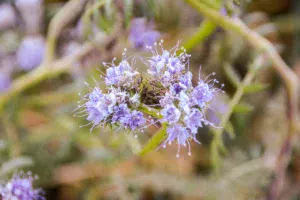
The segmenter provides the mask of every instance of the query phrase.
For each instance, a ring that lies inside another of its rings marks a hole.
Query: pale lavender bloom
[[[178,104],[179,108],[183,110],[185,114],[189,114],[190,110],[192,106],[191,100],[188,94],[183,91],[181,91],[179,97],[179,102]]]
[[[168,122],[168,124],[175,124],[180,119],[181,113],[174,105],[168,105],[160,111],[162,112],[161,113],[163,117],[162,120],[164,122]]]
[[[176,156],[179,157],[180,150],[180,146],[184,146],[184,147],[188,146],[189,149],[188,154],[191,155],[191,153],[189,139],[192,138],[196,141],[196,140],[189,132],[186,128],[179,124],[175,124],[175,125],[168,128],[167,127],[167,131],[168,135],[167,138],[163,144],[163,147],[166,147],[166,143],[167,144],[171,145],[174,141],[176,141],[178,145],[178,152]]]
[[[101,104],[101,101],[103,97],[102,91],[100,89],[96,88],[94,88],[94,90],[88,95],[89,99],[85,104],[86,111],[88,115],[86,119],[89,121],[91,121],[94,125],[98,125],[107,115],[105,115],[105,113],[98,109],[98,105]]]
[[[32,175],[29,171],[27,174],[24,174],[14,175],[12,179],[4,186],[0,188],[0,193],[2,197],[3,200],[42,200],[46,199],[43,196],[43,191],[40,189],[34,189],[33,187],[33,183],[36,178],[32,177]]]
[[[228,97],[224,95],[225,96],[218,94],[212,101],[210,105],[208,110],[207,111],[207,119],[214,124],[220,124],[220,115],[227,113],[229,109],[228,103]]]
[[[153,56],[147,59],[146,62],[148,66],[148,68],[147,72],[163,85],[164,87],[168,87],[172,85],[177,82],[177,83],[181,83],[179,81],[180,77],[184,75],[184,70],[187,63],[190,56],[190,55],[186,54],[185,50],[181,48],[182,52],[178,56],[177,53],[179,49],[178,45],[177,45],[171,50],[165,50],[162,45],[162,41],[157,45],[155,42],[154,47],[147,47],[152,51],[153,55]],[[160,52],[158,49],[158,45],[161,50]],[[185,85],[183,83],[180,84],[183,84],[181,87]],[[188,79],[187,81],[186,85],[188,83]],[[185,80],[182,81],[185,82]],[[188,78],[187,76],[186,79]]]
[[[159,39],[160,35],[160,34],[158,31],[154,30],[152,25],[148,23],[147,22],[145,18],[136,18],[131,21],[131,24],[129,38],[130,42],[132,43],[135,48],[140,49],[146,49],[146,47],[151,45]]]
[[[40,65],[44,57],[45,49],[45,42],[43,37],[41,36],[26,36],[22,41],[17,51],[17,62],[20,67],[24,70],[30,70]]]
[[[125,117],[130,114],[130,111],[127,105],[128,104],[120,104],[119,106],[115,106],[114,111],[114,113],[112,119],[112,123],[115,123],[121,120],[121,118]]]
[[[207,104],[209,102],[213,99],[215,95],[215,91],[214,88],[207,83],[203,82],[205,81],[200,80],[197,87],[195,87],[192,93],[192,97],[195,104],[199,106],[200,108],[204,108]]]
[[[0,30],[3,30],[14,26],[16,22],[16,15],[14,10],[12,6],[11,5],[6,3],[7,4],[4,4],[0,5]]]
[[[198,130],[199,127],[202,127],[203,114],[197,109],[195,108],[193,108],[189,114],[184,117],[184,119],[186,126],[191,132],[191,133],[196,134]]]
[[[181,87],[185,90],[187,90],[193,88],[192,83],[192,73],[188,71],[188,72],[181,76],[180,75],[179,83]]]
[[[167,66],[169,73],[174,74],[182,72],[182,71],[185,67],[185,66],[180,60],[178,57],[170,57],[172,58],[168,59]]]
[[[122,125],[126,128],[133,130],[140,128],[146,123],[146,119],[144,117],[142,112],[134,110],[134,106],[138,105],[140,101],[140,96],[137,94],[130,96],[128,92],[123,91],[117,88],[112,88],[108,89],[107,93],[103,93],[98,87],[95,87],[91,93],[87,94],[84,98],[85,102],[84,106],[78,108],[84,108],[83,112],[84,111],[87,115],[87,120],[93,124],[92,129],[96,126],[102,126],[110,124],[115,124]]]
[[[146,123],[146,119],[144,117],[142,112],[134,110],[134,111],[121,118],[120,122],[126,127],[124,128],[130,128],[132,130],[136,130],[138,128],[142,128]]]
[[[174,100],[175,99],[173,95],[168,92],[166,93],[165,94],[162,98],[161,98],[159,102],[161,107],[163,107],[163,108],[170,104],[173,104]]]
[[[118,86],[124,86],[129,87],[133,84],[134,78],[135,76],[139,74],[136,70],[134,70],[126,60],[122,60],[119,64],[118,66],[115,66],[113,62],[111,66],[106,70],[105,84],[109,86],[113,85]],[[105,66],[108,66],[106,65],[108,64],[104,63]]]
[[[4,93],[8,88],[9,90],[9,88],[11,84],[11,77],[9,73],[4,72],[0,72],[0,95],[3,91]]]

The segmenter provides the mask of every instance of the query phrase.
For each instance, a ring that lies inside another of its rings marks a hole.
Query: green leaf
[[[245,114],[251,112],[253,110],[253,106],[250,105],[245,103],[241,103],[237,104],[233,109],[233,112],[236,113],[240,113]]]
[[[223,66],[224,72],[230,83],[237,88],[241,83],[241,79],[239,74],[236,71],[230,64],[226,63]]]
[[[263,90],[264,90],[270,86],[267,84],[254,83],[249,85],[248,85],[244,87],[244,93],[246,94],[259,92]]]
[[[157,148],[160,143],[161,145],[161,142],[165,139],[166,135],[166,124],[163,124],[163,125],[159,131],[153,136],[143,148],[140,152],[139,154],[142,155],[144,155],[149,152]]]

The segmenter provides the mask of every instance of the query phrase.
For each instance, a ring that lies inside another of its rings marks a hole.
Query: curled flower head
[[[41,189],[34,189],[33,187],[33,183],[36,178],[32,176],[31,172],[26,173],[28,174],[23,174],[23,173],[16,175],[13,176],[13,177],[7,184],[0,188],[0,193],[3,200],[42,200],[46,199],[42,196],[43,192]]]

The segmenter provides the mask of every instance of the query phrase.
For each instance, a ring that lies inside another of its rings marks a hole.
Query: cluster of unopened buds
[[[210,102],[215,98],[217,93],[222,91],[223,84],[220,88],[215,87],[217,80],[208,78],[215,73],[213,73],[203,80],[199,76],[197,85],[192,85],[192,74],[189,70],[189,57],[184,48],[177,45],[170,50],[163,49],[162,40],[159,44],[155,43],[152,47],[146,47],[152,52],[152,56],[148,57],[142,58],[143,63],[147,66],[147,73],[138,72],[136,68],[132,68],[135,64],[135,60],[126,56],[126,49],[124,50],[122,60],[119,64],[115,64],[115,59],[110,63],[103,63],[106,69],[106,73],[100,76],[105,80],[94,87],[89,86],[91,92],[82,97],[84,102],[80,102],[79,108],[93,128],[103,126],[114,125],[120,129],[124,129],[136,133],[142,131],[150,125],[163,124],[166,129],[167,136],[161,145],[164,149],[167,145],[177,141],[178,147],[177,157],[179,158],[180,146],[188,147],[188,154],[191,155],[190,145],[190,141],[200,142],[196,138],[199,129],[204,125],[216,126],[205,118],[205,112],[209,107]],[[103,82],[105,86],[105,93],[100,88]]]

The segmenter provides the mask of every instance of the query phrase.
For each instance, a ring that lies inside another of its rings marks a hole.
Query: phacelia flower
[[[5,3],[0,5],[0,30],[2,31],[7,28],[13,27],[15,25],[16,21],[16,16],[15,12],[13,8],[10,4]]]
[[[40,65],[43,59],[45,50],[45,42],[43,37],[41,36],[26,36],[22,41],[17,51],[17,62],[20,67],[24,70],[30,70]]]
[[[12,179],[5,185],[1,187],[0,188],[0,194],[3,200],[42,200],[46,199],[43,196],[43,191],[40,189],[34,189],[33,187],[33,183],[36,178],[32,176],[32,175],[29,171],[26,175],[22,173],[18,175],[14,175]]]
[[[181,113],[175,106],[170,104],[171,105],[167,105],[164,109],[161,110],[162,117],[163,115],[163,120],[164,122],[168,122],[169,124],[173,124],[177,122],[178,122],[179,118],[180,120]]]
[[[107,66],[106,73],[103,77],[105,81],[104,82],[106,86],[105,93],[98,87],[94,87],[89,94],[83,96],[84,104],[80,106],[78,107],[84,109],[78,112],[84,112],[87,120],[92,124],[92,129],[95,127],[110,125],[115,125],[133,131],[142,130],[146,123],[146,119],[143,113],[137,110],[137,109],[141,102],[139,93],[133,89],[135,81],[134,79],[140,74],[131,67],[125,55],[126,49],[123,55],[123,59],[117,66],[114,62],[115,58],[111,64],[104,63],[105,68]]]
[[[134,78],[139,74],[136,70],[133,69],[127,60],[125,56],[126,48],[123,54],[123,60],[117,65],[114,64],[114,62],[110,63],[103,63],[105,67],[107,67],[106,71],[105,82],[107,86],[114,86],[131,87],[134,82]]]
[[[142,112],[134,110],[130,113],[124,116],[120,119],[120,121],[126,128],[130,128],[132,130],[136,130],[136,129],[145,125],[146,121]]]
[[[149,23],[146,22],[148,21],[144,18],[136,18],[131,21],[130,33],[129,36],[129,40],[133,45],[134,47],[138,49],[142,49],[146,50],[146,46],[150,46],[159,39],[160,35],[160,33],[152,28],[154,26]]]
[[[147,59],[145,63],[147,64],[148,68],[147,72],[163,85],[164,87],[168,87],[174,84],[174,83],[178,83],[180,87],[184,85],[179,81],[180,77],[184,75],[185,73],[185,67],[187,63],[188,65],[188,58],[191,56],[187,54],[183,48],[181,50],[182,52],[178,55],[177,55],[179,48],[177,44],[172,50],[169,51],[164,49],[163,50],[162,43],[158,43],[160,44],[158,46],[155,42],[154,47],[147,47],[152,51],[153,55],[153,56]],[[158,52],[162,52],[161,54]],[[190,77],[185,77],[188,78]]]
[[[154,45],[154,47],[149,47],[153,54],[153,57],[147,58],[146,63],[148,67],[148,73],[152,79],[162,85],[165,92],[159,101],[160,107],[161,108],[160,113],[162,117],[160,121],[167,124],[167,138],[163,145],[177,141],[180,150],[180,146],[189,146],[189,153],[191,155],[189,139],[199,143],[196,139],[196,134],[198,133],[198,129],[205,125],[209,125],[213,126],[215,125],[205,118],[205,112],[211,102],[216,96],[217,92],[222,91],[220,88],[215,88],[215,84],[219,82],[215,79],[206,81],[209,76],[205,80],[199,78],[197,86],[192,86],[192,74],[189,70],[189,56],[182,47],[179,49],[178,45],[169,51],[164,49],[161,43]]]
[[[218,92],[223,92],[221,88],[214,87],[219,82],[215,79],[208,80],[209,76],[203,80],[199,77],[197,85],[192,85],[192,74],[189,70],[189,57],[184,48],[181,48],[177,45],[170,50],[163,49],[162,42],[154,44],[154,47],[148,47],[153,55],[142,59],[148,68],[146,73],[140,73],[133,68],[134,63],[130,63],[124,52],[122,61],[118,64],[114,64],[115,58],[111,64],[103,63],[106,68],[106,73],[103,77],[106,88],[104,93],[97,87],[84,97],[83,111],[86,115],[93,127],[111,124],[134,131],[146,129],[147,119],[151,124],[160,123],[166,128],[167,137],[165,141],[161,142],[163,147],[177,141],[178,148],[178,152],[177,156],[179,156],[181,146],[188,147],[188,154],[191,155],[190,145],[190,141],[198,142],[196,138],[199,129],[205,125],[216,126],[206,118],[206,110],[210,107],[210,103],[215,99]],[[150,113],[150,118],[146,118],[143,112]],[[150,107],[155,107],[152,113]],[[146,107],[149,112],[145,111]],[[152,119],[157,117],[157,120]]]
[[[163,144],[164,149],[168,143],[170,145],[175,141],[176,141],[178,145],[178,151],[176,155],[176,157],[179,157],[180,150],[180,146],[184,146],[184,147],[188,146],[189,150],[188,154],[191,155],[190,144],[189,139],[191,139],[191,138],[197,142],[198,142],[195,137],[195,135],[191,135],[191,134],[187,129],[187,128],[179,124],[175,124],[175,125],[168,128],[167,127],[167,131],[168,135],[167,138]]]
[[[3,91],[4,92],[10,87],[11,83],[11,75],[9,73],[3,72],[0,71],[0,95]]]

